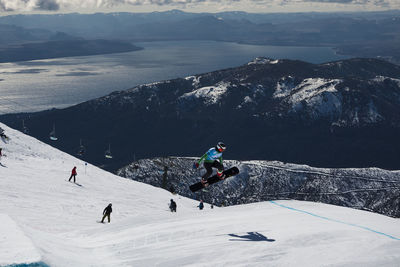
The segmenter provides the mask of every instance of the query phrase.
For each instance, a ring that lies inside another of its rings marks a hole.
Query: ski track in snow
[[[391,235],[386,234],[375,230],[368,227],[362,226],[355,224],[337,220],[336,219],[332,219],[327,217],[318,215],[307,211],[301,210],[294,208],[281,204],[278,203],[274,201],[270,201],[270,203],[272,203],[278,206],[291,210],[303,213],[319,218],[329,221],[335,222],[347,225],[352,226],[359,228],[364,229],[371,232],[385,236],[392,239],[400,241],[400,238],[395,237]]]
[[[221,266],[395,266],[400,262],[400,226],[400,220],[368,212],[318,203],[294,201],[265,202],[213,209],[207,204],[202,212],[197,208],[198,202],[176,195],[172,195],[167,191],[120,177],[88,164],[86,168],[84,162],[1,124],[11,139],[8,144],[0,143],[6,156],[0,160],[8,168],[0,168],[0,217],[1,221],[0,236],[9,238],[7,248],[13,248],[9,255],[0,250],[0,264],[6,264],[42,261],[52,266]],[[110,202],[114,204],[110,224],[99,224],[103,210]],[[67,181],[73,166],[77,166],[77,181],[82,187],[77,186]],[[171,198],[177,202],[177,213],[168,212],[168,203]]]

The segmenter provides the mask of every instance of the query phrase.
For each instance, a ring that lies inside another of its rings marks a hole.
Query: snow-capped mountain
[[[8,143],[0,142],[5,157],[1,157],[1,163],[7,167],[0,167],[0,241],[0,266],[74,266],[78,267],[97,266],[276,266],[396,266],[400,260],[400,232],[398,219],[364,211],[305,201],[273,201],[230,207],[211,209],[208,203],[200,212],[197,202],[151,186],[119,177],[82,161],[8,127],[0,124],[10,138]],[[113,205],[110,224],[95,223],[101,219],[104,207],[111,201]],[[72,166],[77,166],[78,173],[77,181],[81,186],[67,182]],[[177,203],[177,213],[170,213],[167,205],[172,197]]]
[[[275,160],[325,167],[379,167],[400,170],[400,66],[373,59],[353,59],[317,65],[299,61],[258,58],[240,67],[138,86],[125,91],[121,91],[65,109],[29,114],[2,116],[1,120],[15,127],[21,127],[23,117],[31,135],[48,142],[48,135],[55,122],[60,139],[52,145],[70,153],[76,153],[81,138],[87,147],[86,160],[114,171],[131,162],[135,153],[137,159],[171,155],[190,156],[198,155],[220,140],[228,144],[227,157],[244,160],[256,159]],[[110,143],[115,155],[113,161],[106,161],[103,155]]]
[[[199,181],[202,174],[205,173],[204,169],[193,170],[192,166],[196,158],[185,158],[171,157],[169,158],[157,158],[137,161],[119,170],[116,174],[133,180],[143,182],[170,190],[191,198],[203,199],[210,203],[218,205],[232,205],[257,202],[278,199],[291,199],[313,201],[367,210],[395,217],[400,217],[400,171],[389,171],[376,168],[354,169],[332,169],[314,168],[304,165],[286,164],[281,162],[257,161],[225,161],[226,168],[237,166],[240,170],[239,175],[209,187],[204,192],[192,193],[189,189],[189,185]]]

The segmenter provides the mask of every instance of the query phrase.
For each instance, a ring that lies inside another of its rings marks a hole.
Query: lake
[[[170,41],[166,42],[156,42],[136,43],[134,44],[146,48],[143,50],[124,53],[113,54],[28,61],[13,63],[0,63],[0,114],[43,110],[51,108],[61,108],[69,106],[108,94],[114,91],[128,89],[140,84],[148,83],[208,72],[242,65],[259,56],[274,58],[298,59],[313,63],[320,63],[344,59],[348,57],[335,54],[334,50],[330,48],[312,47],[292,47],[249,45],[223,42],[205,41]]]

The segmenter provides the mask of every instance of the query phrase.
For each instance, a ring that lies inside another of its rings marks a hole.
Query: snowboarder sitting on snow
[[[176,212],[176,208],[177,208],[176,202],[172,199],[169,201],[171,201],[169,207],[171,211],[172,212]]]
[[[76,181],[76,174],[77,176],[76,166],[74,166],[71,172],[71,175],[68,181],[71,181],[72,177],[74,178],[74,184]]]
[[[110,215],[112,211],[112,203],[111,203],[104,209],[103,214],[103,219],[102,217],[101,223],[104,223],[104,220],[107,216],[108,218],[108,223],[110,223]]]
[[[207,179],[212,173],[212,168],[217,168],[217,173],[218,177],[222,180],[224,179],[223,175],[223,171],[224,169],[222,155],[223,151],[225,151],[226,147],[225,143],[219,142],[218,143],[215,147],[209,149],[198,161],[194,163],[194,168],[198,168],[200,164],[204,161],[204,166],[206,170],[206,172],[202,177],[201,182],[205,185],[207,185]]]

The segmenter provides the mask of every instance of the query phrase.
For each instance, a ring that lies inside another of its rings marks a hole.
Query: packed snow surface
[[[291,201],[275,201],[213,209],[208,205],[201,211],[197,208],[198,202],[175,195],[155,187],[121,178],[82,161],[0,124],[12,139],[6,144],[0,141],[6,156],[0,160],[6,167],[0,167],[0,197],[1,241],[0,263],[4,265],[16,263],[42,261],[51,266],[398,266],[400,259],[400,220],[368,212],[318,203]],[[114,204],[110,224],[96,223],[101,219],[102,211],[109,203]],[[73,166],[77,166],[77,185],[67,181]],[[172,198],[177,202],[177,213],[170,213],[167,205]],[[9,255],[4,252],[5,247],[11,251]],[[4,237],[9,245],[3,246]]]
[[[15,223],[8,215],[0,214],[1,227],[0,228],[0,266],[8,265],[10,263],[20,264],[28,262],[39,262],[41,259],[41,257],[29,238],[27,238],[24,234],[18,227]]]

